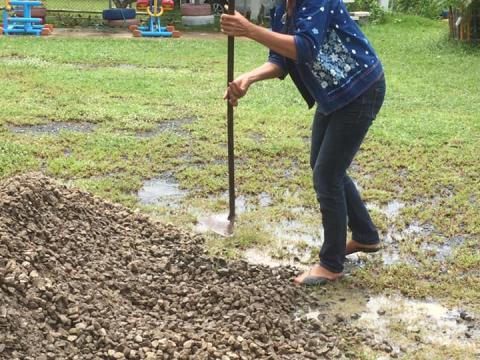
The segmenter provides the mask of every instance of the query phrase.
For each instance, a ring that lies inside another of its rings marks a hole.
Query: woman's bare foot
[[[308,277],[314,277],[323,278],[332,281],[336,280],[342,276],[343,276],[343,273],[335,273],[328,270],[320,265],[314,265],[310,270],[303,273],[298,276],[294,279],[294,283],[299,284],[303,283],[304,280]]]
[[[381,245],[379,244],[372,244],[368,245],[362,244],[352,239],[352,240],[347,241],[346,248],[346,255],[348,255],[357,252],[365,252],[370,253],[379,251],[381,249]]]

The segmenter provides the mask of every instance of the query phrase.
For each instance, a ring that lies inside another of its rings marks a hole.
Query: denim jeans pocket
[[[374,92],[373,101],[371,102],[370,113],[372,120],[375,119],[383,104],[385,96],[385,86],[384,84],[374,88]]]
[[[350,103],[342,109],[341,108],[342,113],[342,117],[344,118],[345,123],[351,124],[355,124],[359,123],[364,115],[365,111],[365,105],[368,100],[364,94],[363,94]]]

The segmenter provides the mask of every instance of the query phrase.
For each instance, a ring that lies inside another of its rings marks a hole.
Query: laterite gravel
[[[201,237],[173,226],[154,221],[145,215],[106,201],[79,190],[70,188],[38,173],[14,177],[0,182],[0,359],[314,359],[343,357],[348,343],[336,333],[329,333],[319,320],[298,320],[298,311],[315,305],[315,300],[290,283],[294,271],[290,268],[273,268],[251,265],[243,261],[226,261],[206,255]]]

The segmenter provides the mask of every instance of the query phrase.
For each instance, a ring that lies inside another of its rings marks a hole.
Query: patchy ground
[[[50,37],[72,37],[79,38],[106,37],[120,39],[127,39],[133,37],[132,33],[126,29],[103,29],[99,30],[95,29],[86,29],[78,28],[80,29],[64,28],[56,28]],[[206,32],[196,31],[181,31],[181,37],[184,39],[199,39],[226,40],[226,36],[220,32],[204,31]],[[150,38],[147,37],[142,39],[157,41],[159,39]],[[171,39],[166,40],[171,42]]]

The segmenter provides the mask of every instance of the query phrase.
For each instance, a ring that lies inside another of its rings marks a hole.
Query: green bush
[[[437,18],[444,9],[448,7],[449,0],[393,0],[392,10],[400,12],[411,14],[418,15],[430,18]]]
[[[386,15],[384,10],[380,4],[378,0],[357,0],[353,3],[347,4],[349,11],[366,11],[370,12],[369,20],[373,23],[384,23]]]

